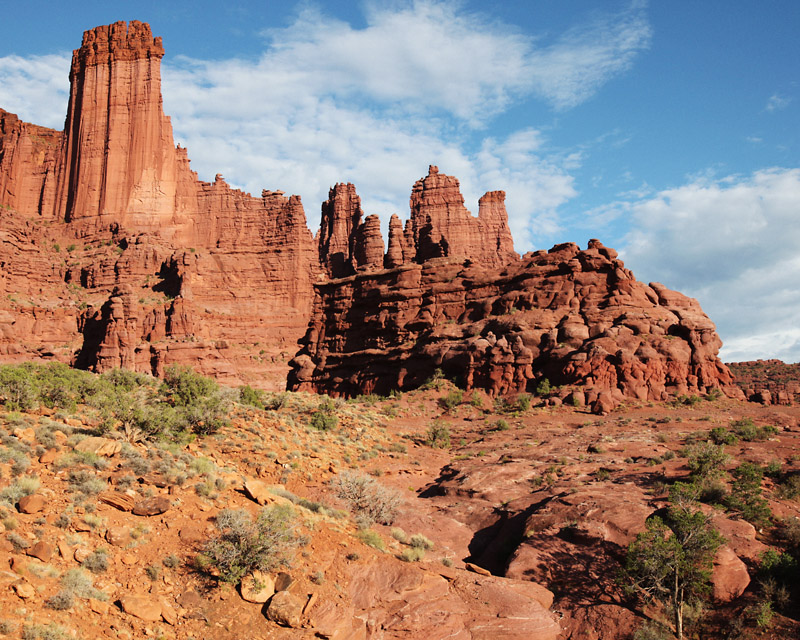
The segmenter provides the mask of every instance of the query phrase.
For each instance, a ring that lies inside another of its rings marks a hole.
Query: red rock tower
[[[431,165],[427,176],[417,181],[414,185],[410,199],[411,216],[410,220],[416,254],[415,261],[421,262],[438,257],[461,257],[480,262],[486,266],[499,266],[517,257],[513,249],[513,242],[508,225],[504,202],[505,194],[501,191],[487,193],[481,200],[478,218],[473,217],[464,205],[457,178],[439,173],[438,167]]]
[[[175,212],[177,161],[169,118],[164,115],[161,96],[160,61],[164,54],[161,38],[153,38],[149,25],[134,21],[96,27],[84,33],[82,46],[74,51],[70,76],[71,87],[56,198],[57,215],[67,221],[86,220],[87,226],[103,226],[103,216],[114,216],[115,222],[156,228]]]

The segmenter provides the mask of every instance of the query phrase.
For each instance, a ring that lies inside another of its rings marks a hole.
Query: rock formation
[[[27,297],[0,313],[0,357],[17,360],[38,355],[57,358],[101,371],[119,365],[155,373],[171,362],[183,362],[232,382],[251,381],[262,386],[282,387],[287,360],[307,323],[319,261],[299,197],[265,190],[259,199],[229,187],[219,174],[212,183],[199,181],[190,167],[186,150],[174,145],[170,120],[163,114],[160,84],[160,60],[164,53],[160,38],[153,38],[148,25],[134,21],[99,27],[85,32],[82,45],[73,55],[69,104],[64,133],[22,123],[12,114],[0,112],[0,200],[3,232],[0,261],[8,270],[0,283],[6,295]]]
[[[416,251],[414,260],[421,262],[438,257],[454,257],[467,258],[492,267],[500,266],[516,257],[508,224],[504,203],[505,193],[501,191],[487,193],[479,201],[479,217],[475,219],[465,207],[458,180],[440,173],[437,166],[430,166],[428,175],[414,184],[410,200],[411,216],[409,221]]]
[[[457,179],[433,167],[413,186],[407,223],[392,215],[386,252],[377,215],[364,215],[355,186],[337,183],[322,206],[320,232],[312,239],[299,197],[265,189],[259,199],[230,187],[220,175],[205,183],[191,170],[186,150],[174,145],[170,119],[163,113],[160,82],[161,40],[152,36],[148,25],[133,21],[90,29],[72,58],[70,99],[63,133],[24,123],[12,114],[0,110],[0,359],[56,359],[99,371],[121,366],[158,374],[170,363],[187,363],[226,382],[276,388],[284,385],[290,357],[307,331],[288,381],[291,388],[346,394],[417,387],[439,367],[466,385],[497,395],[530,390],[545,376],[552,384],[585,386],[580,399],[604,410],[623,397],[660,399],[674,393],[698,393],[731,386],[730,372],[715,357],[720,344],[713,325],[696,302],[656,284],[640,284],[610,250],[593,240],[585,251],[569,243],[520,257],[514,252],[502,191],[489,191],[479,200],[477,217],[466,210]]]
[[[570,242],[516,259],[505,236],[507,228],[501,195],[494,191],[480,199],[484,220],[494,220],[493,226],[482,225],[480,233],[470,229],[469,214],[461,218],[463,203],[455,179],[440,174],[433,166],[428,177],[416,183],[411,200],[415,262],[399,262],[406,254],[398,219],[392,221],[385,269],[316,284],[317,298],[303,349],[293,361],[288,388],[346,395],[416,388],[439,369],[468,389],[481,388],[494,395],[533,391],[544,378],[554,385],[579,385],[585,389],[580,399],[606,410],[626,397],[657,401],[676,394],[703,394],[716,387],[738,396],[730,371],[716,357],[721,344],[714,326],[695,301],[656,283],[641,284],[617,257],[617,253],[593,239],[585,250]],[[479,253],[488,247],[498,247],[494,262]],[[485,243],[480,242],[482,232],[490,235]]]

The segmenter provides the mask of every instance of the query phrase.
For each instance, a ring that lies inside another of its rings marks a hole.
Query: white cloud
[[[662,191],[651,198],[628,204],[634,229],[627,237],[623,257],[640,279],[658,279],[668,286],[698,298],[706,312],[716,323],[725,344],[721,355],[725,359],[749,359],[777,357],[790,361],[800,361],[800,257],[796,249],[800,244],[800,227],[797,223],[797,213],[800,208],[800,169],[773,168],[756,172],[748,177],[730,176],[717,180],[699,179],[678,188]]]
[[[64,53],[23,58],[15,55],[0,57],[0,107],[18,115],[24,120],[59,130],[63,128],[66,114],[69,91],[70,54]]]
[[[589,98],[608,80],[629,68],[638,54],[649,46],[653,34],[640,3],[634,3],[628,11],[620,15],[602,16],[590,24],[571,29],[554,44],[542,50],[535,51],[530,58],[532,65],[534,82],[538,92],[547,97],[557,108],[562,109],[573,107]]]

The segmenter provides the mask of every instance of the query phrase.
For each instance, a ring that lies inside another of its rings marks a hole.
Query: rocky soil
[[[617,579],[626,546],[644,528],[646,519],[667,505],[667,484],[689,476],[685,447],[708,440],[711,429],[745,418],[777,428],[769,439],[728,445],[729,470],[745,460],[780,469],[762,484],[774,518],[757,529],[729,509],[707,507],[727,541],[716,557],[711,604],[694,632],[703,638],[780,637],[797,629],[796,598],[778,607],[769,628],[757,629],[755,612],[767,596],[758,572],[763,552],[787,545],[779,534],[800,516],[800,501],[786,489],[800,474],[800,416],[796,407],[766,407],[721,398],[692,405],[633,402],[599,419],[581,408],[543,405],[495,407],[484,394],[460,395],[450,382],[439,379],[423,389],[393,398],[365,397],[356,402],[335,402],[338,425],[322,432],[309,426],[323,398],[288,393],[279,409],[265,410],[239,405],[230,427],[185,444],[129,443],[116,431],[101,439],[92,435],[98,420],[87,406],[68,412],[42,408],[30,413],[0,412],[4,464],[0,467],[4,534],[0,540],[0,629],[9,637],[312,638],[628,638],[650,618],[664,620],[663,611],[630,597]],[[225,509],[243,509],[255,514],[265,505],[289,504],[299,541],[288,564],[258,577],[259,585],[237,588],[198,568],[196,558],[217,533],[216,518]],[[330,481],[343,471],[360,472],[400,495],[400,508],[392,522],[360,531],[350,508],[333,490]],[[68,605],[59,595],[80,567],[85,583]],[[436,448],[431,429],[449,435],[450,447]]]

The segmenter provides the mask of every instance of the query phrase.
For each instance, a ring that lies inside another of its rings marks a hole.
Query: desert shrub
[[[199,375],[189,367],[174,365],[165,370],[162,388],[162,392],[168,396],[176,406],[188,407],[196,403],[202,398],[207,397],[218,390],[218,384],[212,379]]]
[[[334,429],[338,424],[338,416],[336,412],[336,403],[330,398],[326,398],[318,407],[316,411],[311,415],[310,426],[315,429],[321,431],[326,431]]]
[[[331,487],[336,495],[347,502],[356,517],[357,521],[362,528],[366,528],[374,523],[391,524],[397,514],[400,498],[396,491],[386,488],[370,476],[358,473],[343,471],[335,476],[331,481]]]
[[[770,425],[757,426],[750,418],[744,418],[733,422],[732,421],[731,426],[735,433],[743,440],[750,442],[767,440],[771,436],[777,433],[777,428]]]
[[[778,490],[780,497],[784,499],[793,500],[800,498],[800,474],[795,474],[793,475],[788,475],[781,480]]]
[[[406,562],[417,562],[423,559],[425,555],[425,549],[421,547],[410,547],[405,549],[400,553],[398,557],[402,560]]]
[[[496,421],[494,426],[496,431],[505,431],[509,429],[510,428],[509,424],[506,420],[501,418]]]
[[[541,396],[547,396],[552,392],[553,388],[548,378],[544,377],[538,383],[535,391],[536,395]]]
[[[356,536],[365,544],[382,551],[385,549],[385,544],[379,533],[369,528],[362,528],[357,532]]]
[[[456,388],[449,391],[445,397],[439,399],[439,403],[446,411],[450,411],[462,403],[463,399],[463,390]]]
[[[436,368],[433,373],[420,387],[425,390],[433,389],[437,390],[441,388],[444,383],[445,377],[443,372],[440,368]]]
[[[446,425],[435,421],[429,428],[426,433],[425,443],[432,448],[449,448],[451,443],[450,434],[449,430]]]
[[[251,406],[260,409],[264,409],[263,392],[253,388],[248,385],[239,386],[239,402],[242,404]]]
[[[103,480],[90,471],[85,469],[78,469],[69,471],[68,478],[68,491],[81,494],[86,497],[95,495],[106,489],[108,485],[107,481]]]
[[[254,520],[247,510],[235,509],[224,509],[217,515],[216,526],[220,533],[205,544],[202,556],[205,565],[217,569],[221,581],[236,584],[240,583],[243,577],[255,570],[267,571],[287,562],[289,554],[298,541],[294,532],[295,516],[293,508],[288,505],[276,505],[261,510]]]
[[[170,568],[175,568],[181,564],[180,558],[174,554],[171,554],[162,559],[162,563],[165,567]]]
[[[715,401],[723,397],[722,391],[719,388],[715,387],[710,389],[704,398],[708,401]]]
[[[653,621],[646,621],[642,626],[637,629],[633,636],[633,640],[670,640],[674,637],[670,631],[661,624]]]
[[[97,549],[82,562],[81,566],[86,569],[87,569],[93,573],[103,573],[108,570],[109,564],[108,551],[102,547]]]
[[[22,640],[64,640],[70,636],[67,630],[63,627],[54,623],[50,623],[46,625],[32,624],[23,626],[22,635]]]
[[[713,442],[718,445],[734,445],[738,440],[738,436],[724,427],[715,427],[709,432],[709,436],[712,441]]]
[[[399,542],[403,544],[408,544],[408,536],[404,530],[397,527],[393,527],[390,532],[393,538]]]
[[[40,484],[38,478],[27,476],[18,479],[8,486],[0,490],[0,504],[4,504],[10,506],[16,505],[22,497],[35,493]]]
[[[283,407],[287,400],[288,396],[286,392],[278,392],[280,393],[263,394],[264,409],[276,411]]]
[[[719,477],[724,474],[724,468],[730,457],[725,452],[723,446],[705,442],[690,446],[686,452],[688,459],[688,465],[694,477],[698,479],[703,480]]]
[[[12,532],[7,534],[7,539],[17,551],[28,549],[31,545],[30,541],[24,538],[16,533]]]
[[[424,535],[418,533],[411,536],[409,542],[412,547],[419,548],[424,550],[428,550],[433,549],[434,543]]]
[[[469,400],[470,405],[477,409],[482,410],[484,406],[483,398],[481,394],[477,390],[473,390]]]
[[[68,610],[75,604],[75,595],[69,590],[62,589],[46,600],[45,605],[49,608],[56,610]]]

